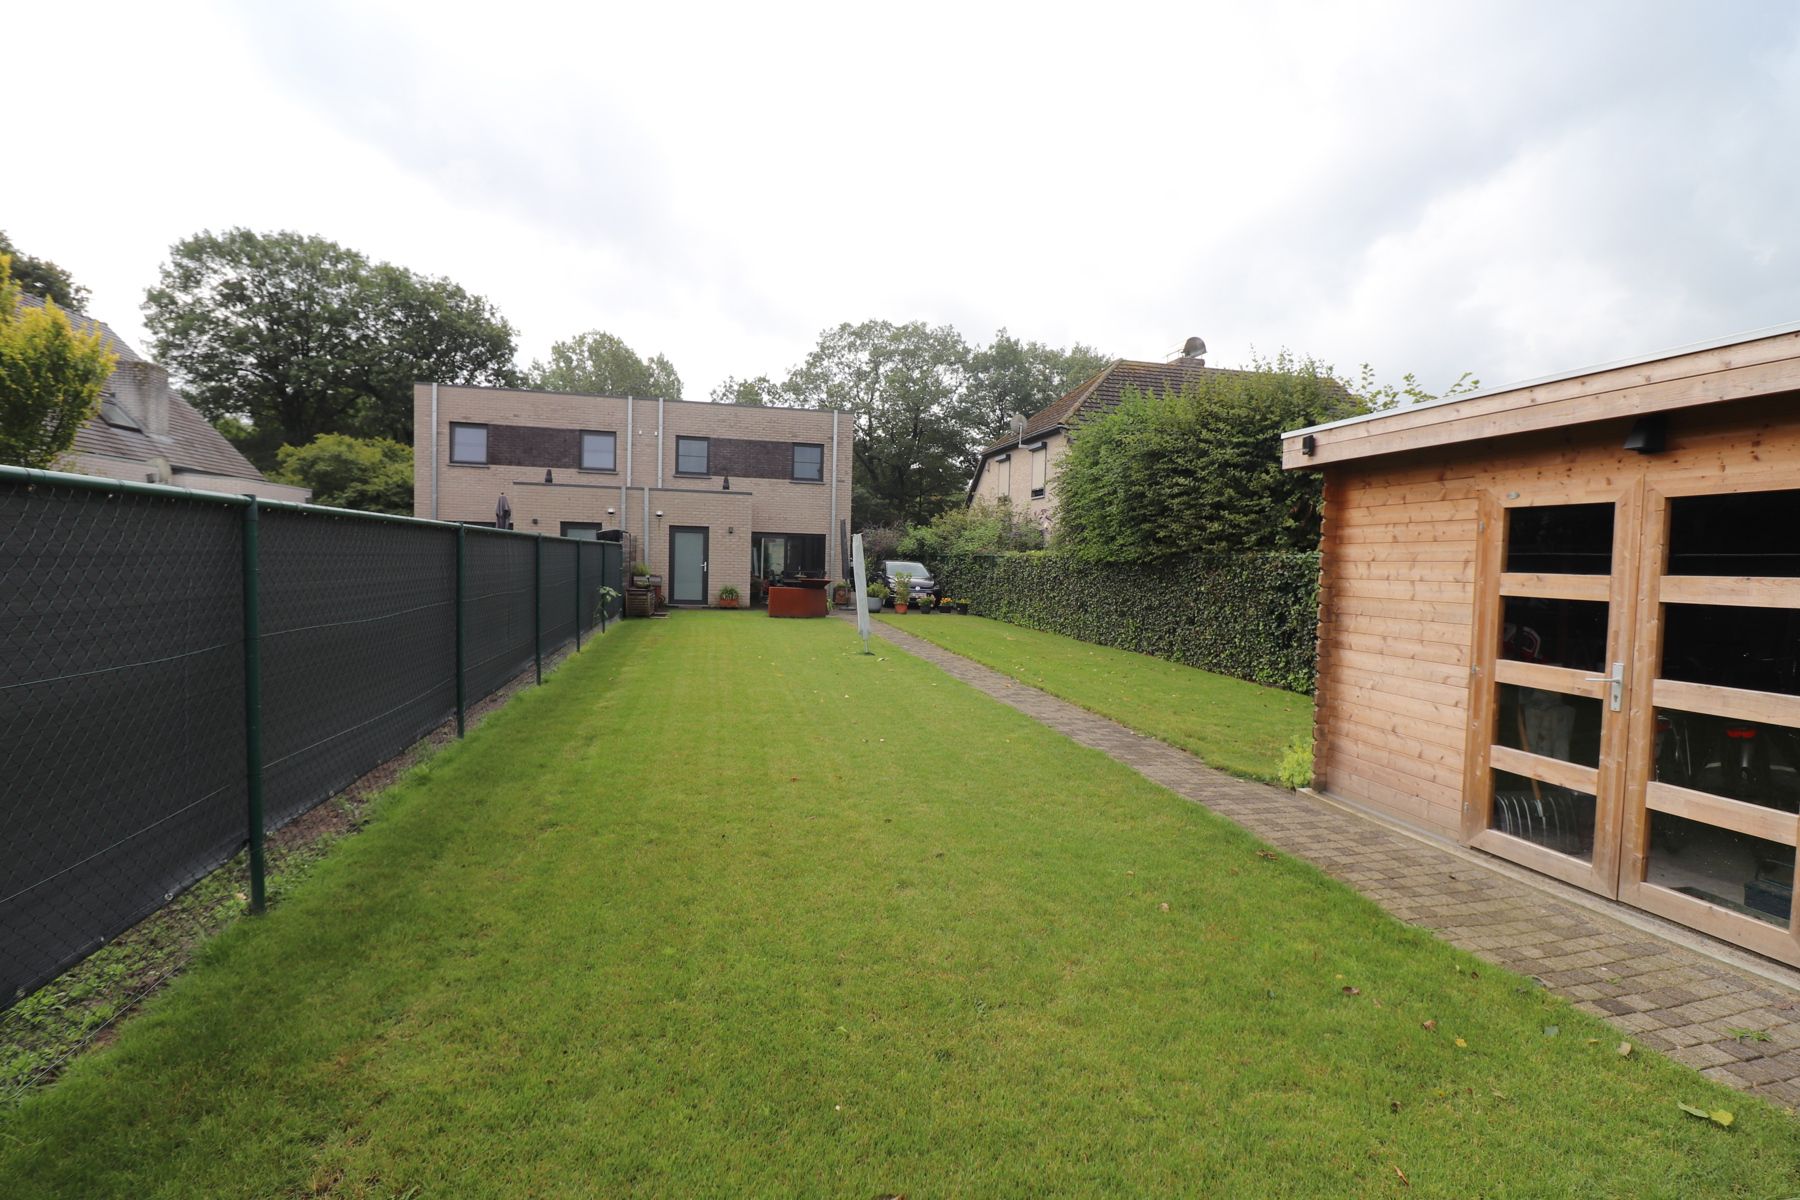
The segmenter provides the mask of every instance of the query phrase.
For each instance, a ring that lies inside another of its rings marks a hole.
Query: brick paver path
[[[1282,850],[1311,862],[1377,902],[1399,919],[1430,929],[1451,943],[1541,982],[1623,1030],[1633,1042],[1665,1053],[1715,1079],[1793,1109],[1800,1106],[1800,993],[1555,895],[1463,857],[1309,797],[1236,778],[1207,767],[1191,755],[890,626],[873,621],[877,635],[1085,746],[1101,751],[1175,793],[1223,815]],[[1741,1036],[1745,1030],[1759,1031],[1766,1042]]]

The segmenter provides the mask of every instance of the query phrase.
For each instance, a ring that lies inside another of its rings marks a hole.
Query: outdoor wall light
[[[606,509],[606,513],[609,517],[615,515],[615,509],[610,507]]]
[[[655,515],[658,519],[663,518],[664,514],[662,510],[656,510]]]
[[[1643,454],[1655,454],[1663,452],[1666,448],[1667,414],[1647,414],[1636,419],[1623,444],[1623,448]]]

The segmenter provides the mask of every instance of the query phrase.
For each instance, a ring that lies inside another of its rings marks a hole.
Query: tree
[[[709,399],[714,404],[735,404],[749,406],[766,406],[782,403],[785,398],[781,388],[772,382],[767,375],[760,375],[753,378],[742,379],[728,377],[711,391]]]
[[[78,430],[99,408],[103,388],[116,363],[116,356],[105,348],[99,329],[78,332],[55,300],[47,299],[42,307],[20,305],[21,286],[12,279],[10,255],[0,253],[0,462],[35,468],[54,468],[72,444]]]
[[[951,508],[937,515],[927,524],[910,528],[898,541],[896,549],[900,556],[917,559],[936,570],[949,558],[962,555],[1039,550],[1045,546],[1044,532],[1037,522],[1014,510],[1009,500],[977,500],[968,505]]]
[[[602,330],[592,330],[553,344],[548,362],[534,361],[528,373],[529,386],[555,391],[681,400],[682,384],[674,365],[661,354],[643,360],[621,339]]]
[[[23,293],[54,301],[62,309],[83,312],[90,298],[89,289],[75,283],[70,273],[50,260],[36,258],[22,253],[12,243],[4,231],[0,229],[0,254],[12,257],[12,278]]]
[[[1316,472],[1283,472],[1280,461],[1280,434],[1286,430],[1354,415],[1368,410],[1324,364],[1283,353],[1272,361],[1259,361],[1251,371],[1212,374],[1179,393],[1146,396],[1129,389],[1118,408],[1092,417],[1072,429],[1069,452],[1058,467],[1056,545],[1059,550],[1093,562],[1148,562],[1180,554],[1316,548],[1320,526],[1322,485]]]
[[[1002,327],[989,345],[973,352],[969,365],[971,399],[985,413],[987,438],[991,440],[1006,430],[1013,414],[1030,415],[1042,409],[1108,365],[1113,359],[1079,342],[1063,350],[1032,341],[1023,343]]]
[[[306,445],[323,432],[412,440],[412,384],[420,378],[463,385],[516,385],[514,330],[489,302],[446,279],[427,277],[367,257],[323,238],[288,232],[261,234],[238,227],[217,235],[208,230],[175,244],[143,306],[155,354],[174,374],[197,409],[223,428],[238,417],[250,428],[239,447],[263,469],[276,465],[279,447]]]
[[[844,410],[854,423],[853,502],[860,521],[872,525],[917,523],[961,501],[988,423],[967,390],[968,346],[951,326],[929,327],[920,321],[899,325],[884,321],[868,321],[858,325],[843,324],[824,332],[804,363],[792,372],[782,388],[797,406]]]
[[[277,480],[311,488],[313,503],[373,512],[410,515],[413,507],[414,457],[410,446],[385,438],[359,438],[327,432],[304,446],[282,446],[278,452],[279,467],[274,476]]]

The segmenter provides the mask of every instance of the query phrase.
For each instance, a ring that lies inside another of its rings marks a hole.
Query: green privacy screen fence
[[[621,546],[13,468],[0,468],[0,1010],[6,1009],[248,848],[250,907],[261,905],[263,840],[453,717],[460,733],[467,708],[562,647],[579,642],[600,619],[602,588],[611,588],[605,620],[618,615],[623,566]]]

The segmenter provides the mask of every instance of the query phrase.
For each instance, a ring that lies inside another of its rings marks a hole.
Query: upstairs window
[[[681,475],[710,475],[710,439],[701,437],[676,437],[676,474]]]
[[[102,421],[111,427],[129,431],[141,431],[141,427],[117,399],[108,393],[103,398],[99,414]]]
[[[799,481],[823,481],[824,448],[822,444],[794,443],[792,450],[792,479]]]
[[[580,466],[583,470],[616,471],[616,433],[610,432],[584,431],[581,435],[581,447]]]
[[[1041,443],[1031,448],[1031,498],[1042,498],[1045,494],[1046,487],[1047,453],[1045,445]]]
[[[451,463],[486,464],[488,460],[488,429],[486,425],[452,423],[450,427],[450,459]]]

